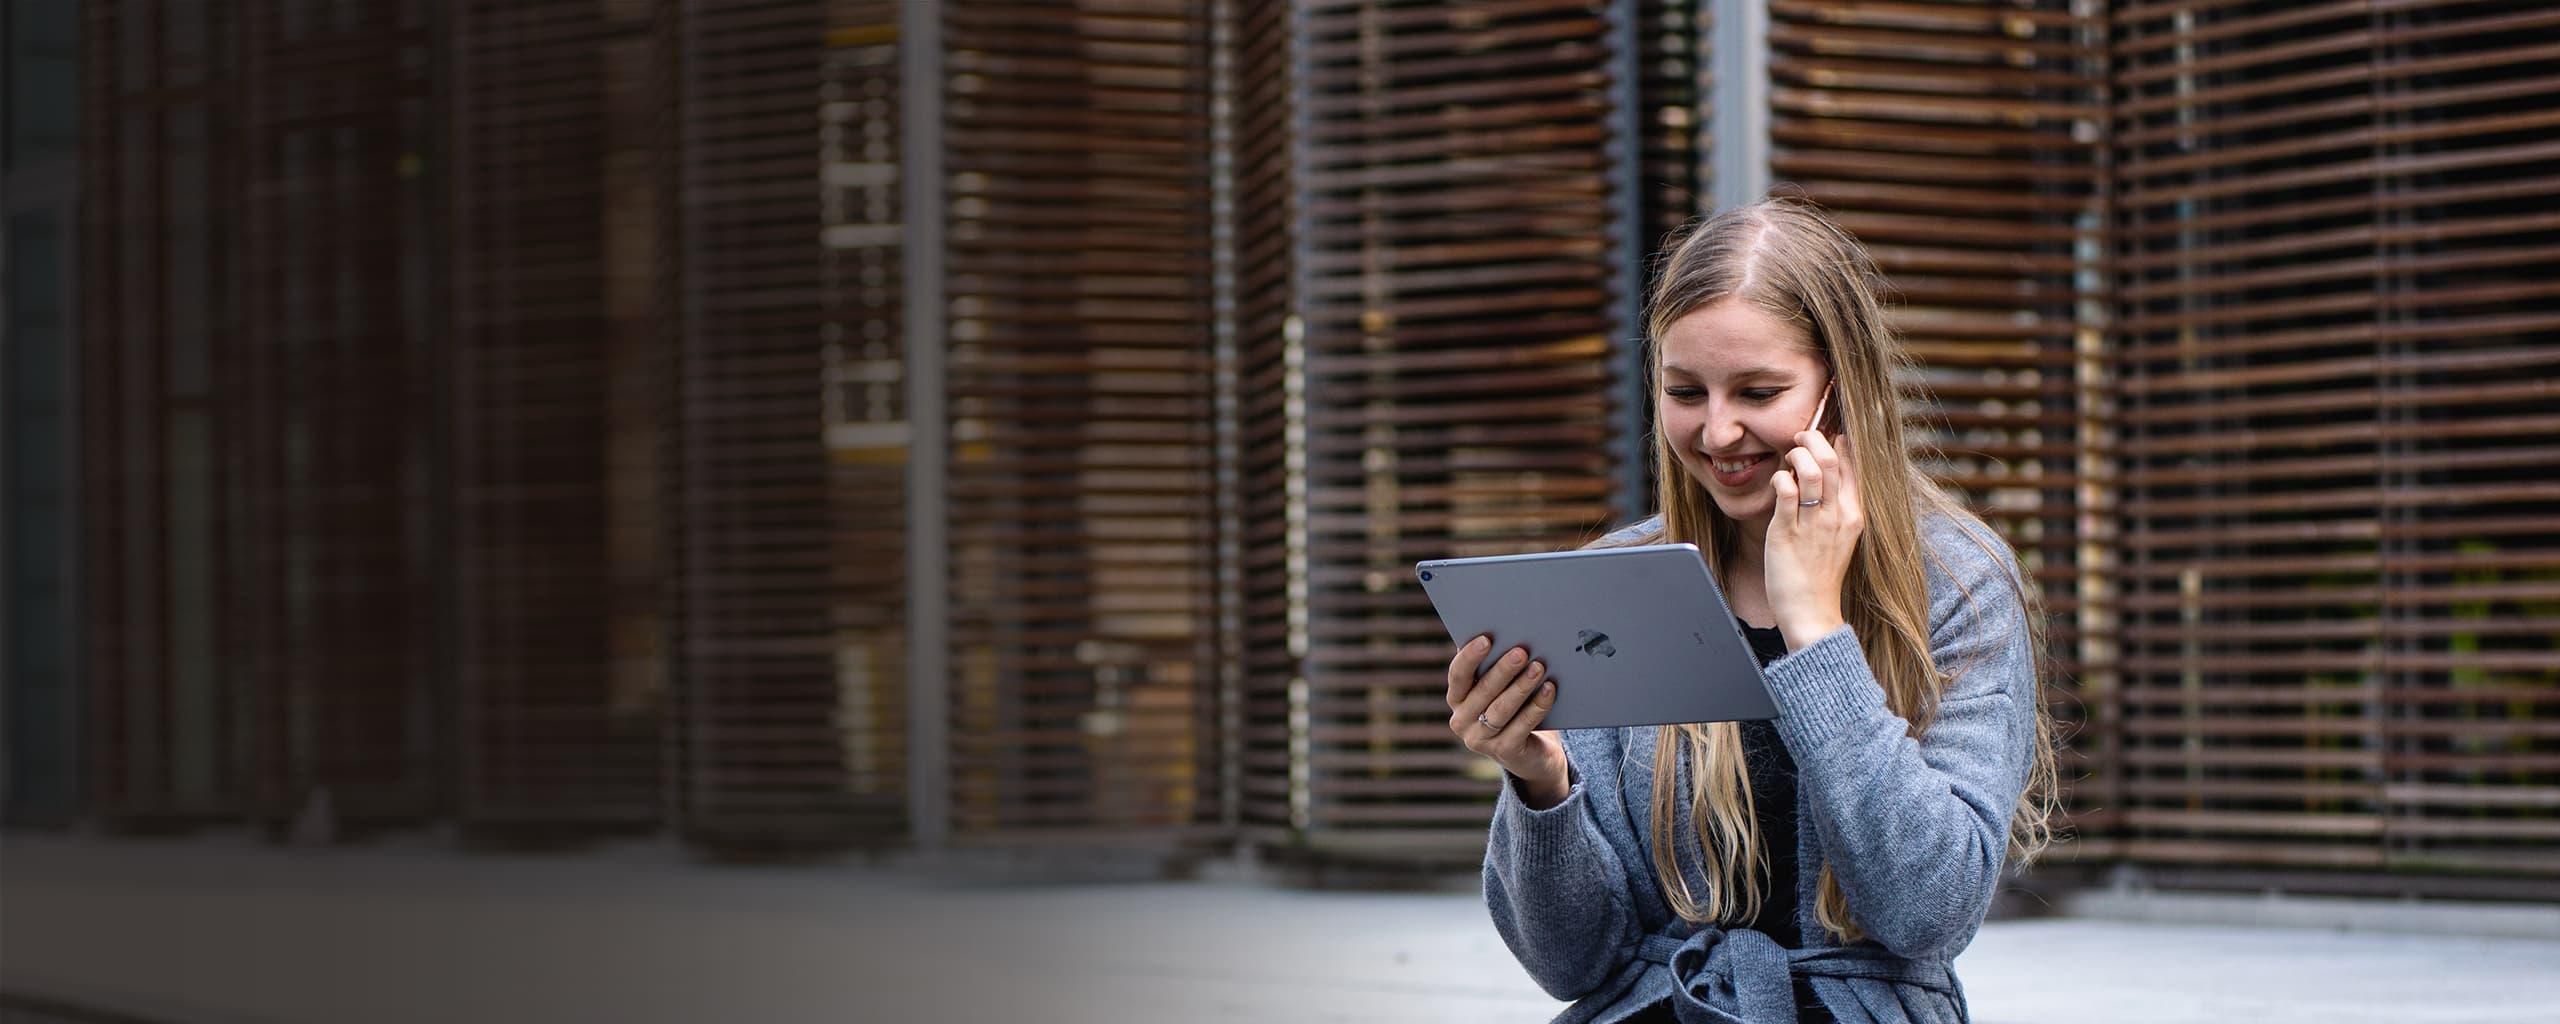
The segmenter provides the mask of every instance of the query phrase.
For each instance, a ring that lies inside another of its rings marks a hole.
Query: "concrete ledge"
[[[2173,892],[2135,888],[2091,889],[2063,896],[2059,903],[2067,917],[2096,920],[2457,936],[2560,940],[2560,906],[2508,903],[2429,901],[2291,895],[2278,893],[2250,894]]]

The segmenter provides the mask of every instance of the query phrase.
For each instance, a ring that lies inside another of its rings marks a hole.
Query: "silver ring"
[[[1498,731],[1501,727],[1496,725],[1488,720],[1483,714],[1479,714],[1476,719],[1480,724]]]
[[[1799,507],[1814,507],[1819,506],[1823,503],[1821,498],[1815,498],[1811,499],[1799,501]]]

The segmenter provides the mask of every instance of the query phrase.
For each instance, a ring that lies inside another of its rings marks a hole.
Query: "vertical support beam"
[[[1711,190],[1718,211],[1755,200],[1766,194],[1772,184],[1769,104],[1768,39],[1769,14],[1767,0],[1714,0],[1708,57],[1712,80],[1713,180]]]
[[[939,4],[904,4],[900,24],[902,122],[900,151],[903,218],[905,389],[908,430],[907,489],[907,687],[908,810],[912,842],[919,851],[944,847],[949,837],[949,669],[947,577],[947,421],[944,384],[945,350],[942,151],[943,77]]]
[[[1607,11],[1611,102],[1605,151],[1611,184],[1610,213],[1615,234],[1610,247],[1612,294],[1610,308],[1614,389],[1619,393],[1610,421],[1621,453],[1610,503],[1613,524],[1624,524],[1645,516],[1654,503],[1648,487],[1649,423],[1645,412],[1650,394],[1646,379],[1642,289],[1645,279],[1641,264],[1654,240],[1646,236],[1642,205],[1643,146],[1639,76],[1638,0],[1611,0]]]
[[[1287,685],[1290,829],[1301,839],[1314,822],[1315,790],[1311,707],[1314,699],[1308,682],[1311,623],[1309,575],[1311,561],[1306,463],[1307,427],[1306,384],[1310,377],[1305,344],[1305,313],[1314,282],[1311,239],[1313,224],[1307,184],[1312,178],[1310,16],[1306,4],[1288,4],[1290,124],[1288,141],[1290,213],[1289,308],[1283,322],[1284,563],[1287,583],[1286,648],[1291,679]]]
[[[0,225],[13,225],[0,235],[0,394],[15,393],[0,405],[0,822],[68,825],[80,814],[91,775],[80,760],[88,754],[85,674],[84,535],[90,523],[82,513],[85,388],[81,249],[87,232],[80,209],[81,151],[73,147],[11,153],[0,171]],[[75,64],[70,93],[36,95],[36,104],[82,102],[78,15],[73,15],[74,44],[59,59]],[[9,26],[0,23],[0,51],[13,61],[49,58]],[[40,453],[17,434],[50,420],[54,443],[32,465],[12,463],[13,457]],[[58,523],[56,532],[31,544],[18,535],[48,505]],[[22,631],[21,624],[44,621],[29,605],[51,604],[57,629],[44,636]],[[50,356],[53,378],[30,383],[18,376],[46,363]],[[50,339],[12,333],[50,318]],[[33,288],[47,273],[34,267],[50,267],[50,293]],[[49,239],[30,230],[39,220],[52,223]],[[21,670],[49,662],[54,671],[42,675]]]
[[[1244,716],[1243,711],[1243,672],[1241,462],[1236,280],[1236,214],[1234,196],[1234,87],[1237,7],[1231,0],[1210,0],[1212,265],[1216,507],[1219,524],[1216,535],[1214,680],[1217,710],[1219,821],[1227,839],[1235,838],[1242,825]]]

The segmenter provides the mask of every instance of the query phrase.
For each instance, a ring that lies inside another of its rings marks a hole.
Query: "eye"
[[[1684,386],[1676,386],[1664,389],[1664,394],[1676,401],[1686,402],[1695,400],[1703,396],[1703,391],[1699,388]]]
[[[1783,388],[1757,388],[1742,390],[1741,395],[1746,399],[1757,402],[1764,402],[1772,399],[1783,392]]]

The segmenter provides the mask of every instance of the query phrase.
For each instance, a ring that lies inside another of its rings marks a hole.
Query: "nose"
[[[1740,443],[1747,432],[1730,403],[1711,402],[1700,429],[1700,443],[1705,451],[1725,451]]]

